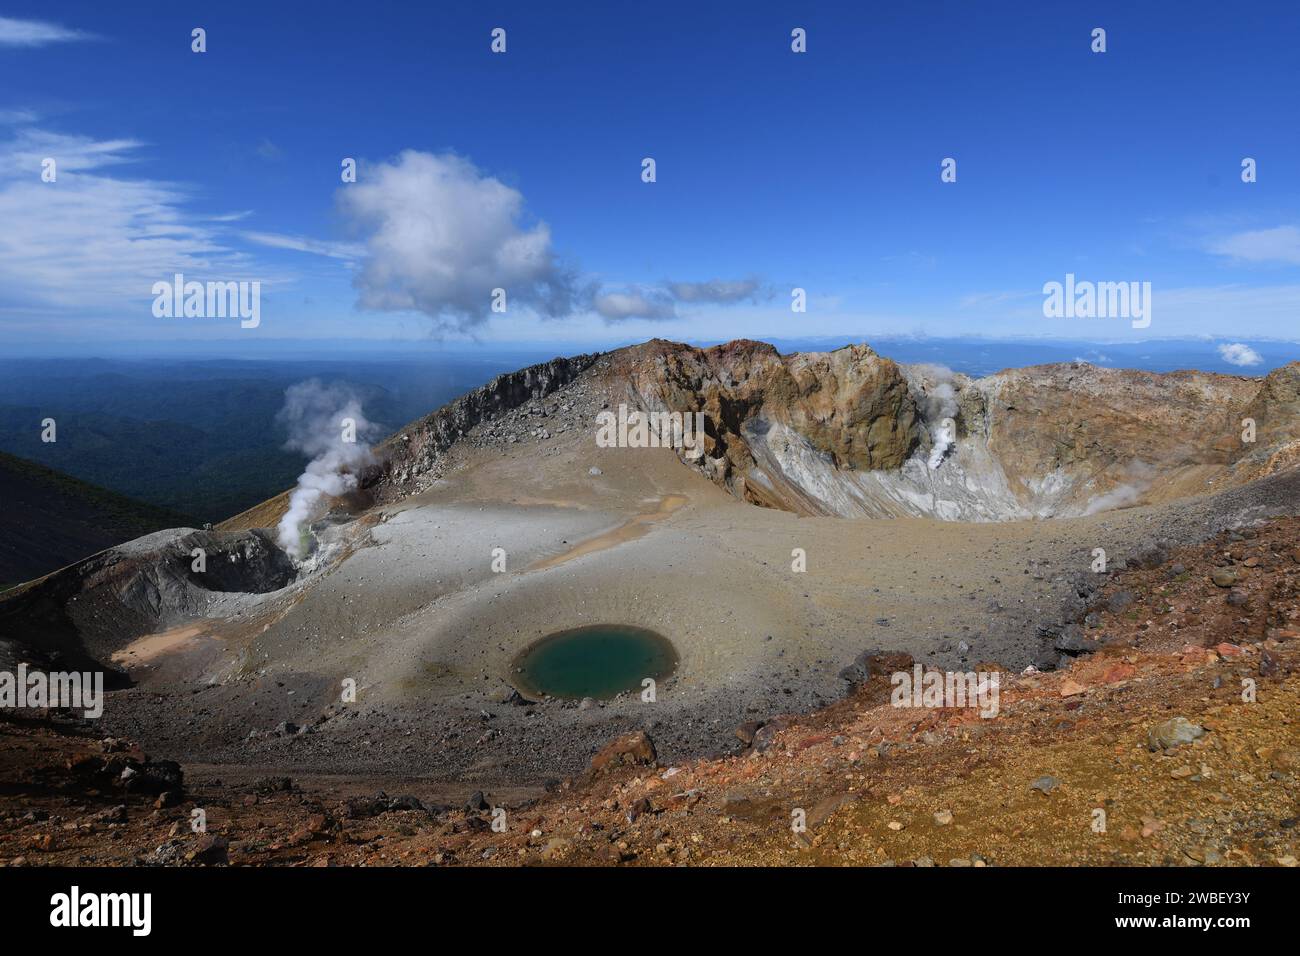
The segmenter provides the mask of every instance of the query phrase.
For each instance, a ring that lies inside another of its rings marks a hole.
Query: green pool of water
[[[523,651],[516,659],[513,670],[516,680],[529,692],[563,698],[610,698],[623,691],[641,691],[644,677],[659,680],[671,674],[677,663],[676,651],[665,638],[647,629],[622,625],[593,625],[559,632],[543,638]]]

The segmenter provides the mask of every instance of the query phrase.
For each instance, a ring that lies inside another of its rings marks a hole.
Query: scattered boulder
[[[1124,610],[1132,604],[1136,600],[1136,596],[1132,591],[1122,590],[1114,593],[1107,599],[1106,606],[1112,612],[1119,612]]]
[[[753,749],[759,753],[766,752],[775,742],[776,737],[779,732],[789,726],[789,721],[784,718],[777,718],[765,723],[755,732],[752,743]]]
[[[599,773],[612,767],[627,765],[653,765],[657,758],[654,745],[650,737],[643,731],[636,731],[620,737],[604,747],[591,759],[590,770],[594,773]]]
[[[850,665],[841,670],[839,677],[855,687],[867,682],[872,676],[887,676],[900,671],[910,671],[914,664],[913,656],[904,652],[888,652],[877,648],[861,652]]]
[[[1060,786],[1060,782],[1054,777],[1049,775],[1045,775],[1038,778],[1030,784],[1030,789],[1038,791],[1045,794],[1049,794]]]
[[[120,779],[128,792],[147,794],[155,797],[166,791],[174,791],[183,792],[183,774],[180,766],[177,762],[168,760],[158,761],[146,761],[142,763],[131,762],[122,772]]]
[[[223,865],[228,863],[228,841],[223,837],[211,834],[205,834],[200,836],[188,846],[184,853],[184,859],[189,862],[205,865]]]
[[[1148,747],[1152,752],[1171,749],[1192,742],[1205,734],[1202,727],[1192,723],[1184,717],[1179,716],[1151,727],[1148,732]]]
[[[1155,568],[1165,563],[1168,557],[1168,550],[1163,544],[1156,544],[1147,547],[1131,558],[1129,563],[1139,568],[1148,569]]]
[[[573,841],[567,838],[561,837],[555,837],[548,841],[541,851],[541,855],[544,860],[553,861],[561,858],[573,848]]]
[[[1100,645],[1096,640],[1085,637],[1081,629],[1076,624],[1070,624],[1063,628],[1053,643],[1053,648],[1059,652],[1073,656],[1096,651]]]
[[[764,725],[764,721],[747,721],[736,728],[735,735],[745,746],[749,746],[753,744],[756,734]]]
[[[108,824],[127,822],[127,809],[125,805],[119,805],[117,806],[103,810],[93,815],[92,819],[94,822]]]
[[[1238,574],[1233,568],[1215,568],[1211,574],[1211,579],[1214,584],[1221,588],[1230,588],[1238,582]]]

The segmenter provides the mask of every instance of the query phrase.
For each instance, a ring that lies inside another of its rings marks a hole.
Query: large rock
[[[190,862],[208,865],[223,865],[228,863],[228,840],[224,837],[211,834],[203,834],[194,839],[184,851],[184,859]]]
[[[1216,586],[1223,588],[1230,588],[1237,583],[1238,578],[1238,574],[1233,568],[1216,568],[1211,573],[1211,579]]]
[[[652,765],[656,762],[657,756],[652,739],[643,731],[637,731],[622,736],[607,745],[591,758],[590,772],[597,773],[619,766]]]
[[[1152,751],[1168,750],[1189,743],[1202,736],[1204,732],[1202,727],[1192,723],[1184,717],[1179,716],[1151,727],[1148,732],[1148,748]]]
[[[880,676],[888,677],[894,673],[913,670],[914,658],[905,652],[889,652],[878,649],[862,651],[850,665],[841,670],[838,676],[856,687],[868,681],[871,677]]]
[[[1061,629],[1053,641],[1053,649],[1072,656],[1095,652],[1101,644],[1095,640],[1085,637],[1082,631],[1077,624],[1071,623]]]

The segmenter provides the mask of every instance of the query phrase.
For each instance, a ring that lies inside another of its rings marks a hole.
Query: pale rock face
[[[863,346],[783,356],[766,344],[742,340],[704,350],[657,340],[614,353],[610,380],[624,383],[632,404],[647,409],[704,410],[708,421],[705,460],[695,465],[713,481],[752,503],[808,514],[850,516],[929,515],[943,520],[988,521],[1079,515],[1217,491],[1300,460],[1300,362],[1277,370],[1264,379],[1186,371],[1163,374],[1068,363],[1005,371],[977,380],[933,366],[900,366]],[[1255,418],[1260,433],[1254,445],[1241,442],[1241,419]]]
[[[782,356],[768,344],[743,340],[705,350],[656,340],[617,353],[609,376],[625,382],[631,399],[649,409],[704,411],[707,420],[706,457],[721,463],[710,468],[721,484],[755,503],[801,511],[783,499],[796,489],[768,488],[760,475],[746,481],[757,462],[750,440],[762,442],[765,431],[778,425],[807,444],[811,455],[824,457],[834,470],[900,469],[922,439],[917,406],[898,365],[863,346],[853,346],[830,353],[806,353]]]

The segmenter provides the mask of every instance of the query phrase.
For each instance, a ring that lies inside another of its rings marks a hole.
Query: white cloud
[[[1280,226],[1274,228],[1242,232],[1226,237],[1211,244],[1211,252],[1247,262],[1270,262],[1300,265],[1300,229],[1295,226]]]
[[[355,260],[363,257],[366,253],[366,246],[356,243],[334,242],[299,236],[252,231],[246,231],[240,234],[246,240],[268,247],[304,252],[344,260]]]
[[[204,277],[238,279],[247,276],[252,264],[246,256],[226,246],[211,226],[203,225],[183,208],[189,198],[181,187],[167,182],[110,177],[105,170],[131,162],[140,144],[124,139],[103,141],[24,128],[10,141],[0,141],[0,284],[0,308],[93,308],[101,315],[129,302],[150,300],[152,284],[181,272],[200,280]],[[57,181],[42,182],[42,158],[56,160]]]
[[[93,35],[82,31],[66,28],[61,25],[44,21],[26,20],[4,17],[0,17],[0,46],[25,47],[37,47],[53,43],[96,39]]]
[[[634,287],[622,292],[604,292],[595,294],[592,301],[592,307],[605,321],[616,322],[635,318],[659,320],[676,318],[675,306],[670,297],[660,290],[647,290]]]
[[[20,177],[26,173],[39,181],[42,161],[46,158],[55,158],[59,175],[69,172],[91,170],[135,161],[132,152],[142,146],[140,142],[129,139],[105,140],[99,141],[84,137],[55,133],[24,127],[8,143],[0,143],[0,160],[7,172]]]
[[[730,280],[714,279],[702,282],[668,282],[668,291],[677,301],[689,303],[707,303],[726,304],[756,299],[760,286],[758,279]]]
[[[524,198],[520,192],[483,173],[462,157],[406,150],[395,161],[361,168],[357,183],[344,186],[338,193],[339,206],[351,226],[364,238],[366,253],[354,282],[361,308],[388,311],[419,311],[433,318],[438,329],[466,331],[490,318],[493,289],[504,288],[509,310],[524,306],[547,317],[569,314],[575,293],[573,277],[559,266],[547,224],[524,225]]]
[[[669,281],[660,286],[645,287],[634,285],[620,291],[597,291],[592,295],[591,306],[597,314],[608,322],[621,322],[629,319],[668,320],[678,318],[676,304],[729,306],[744,302],[756,302],[760,294],[760,282],[751,278],[740,280],[713,279],[701,282],[683,282]]]
[[[1220,356],[1224,361],[1230,364],[1243,367],[1262,364],[1263,358],[1254,349],[1244,343],[1235,343],[1229,344],[1225,343],[1218,345],[1217,349]]]

